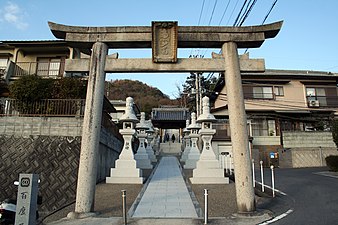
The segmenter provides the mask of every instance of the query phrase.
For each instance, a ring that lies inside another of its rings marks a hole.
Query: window
[[[253,98],[258,99],[273,99],[273,94],[272,87],[253,87]]]
[[[39,58],[38,60],[37,71],[37,75],[46,77],[55,76],[53,77],[58,76],[62,74],[61,67],[61,59],[59,58]]]
[[[275,120],[259,119],[253,119],[251,123],[252,127],[252,136],[276,136]]]
[[[8,59],[6,58],[0,58],[0,69],[6,69],[7,67]]]
[[[318,101],[320,107],[321,106],[327,106],[327,100],[324,88],[316,87],[310,87],[306,88],[306,93],[307,101],[310,102]]]
[[[274,86],[274,92],[275,96],[284,96],[284,93],[283,86]]]

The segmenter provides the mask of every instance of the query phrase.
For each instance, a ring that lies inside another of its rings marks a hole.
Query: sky
[[[78,0],[60,0],[56,1],[50,0],[0,0],[0,40],[55,40],[46,22],[51,21],[57,23],[80,26],[151,26],[151,21],[178,21],[178,26],[232,26],[245,0],[135,0],[100,0],[96,1]],[[338,73],[338,0],[278,0],[264,24],[280,21],[284,21],[281,31],[275,38],[266,40],[260,48],[254,49],[248,49],[251,58],[263,58],[267,69],[285,69],[327,71]],[[159,89],[165,94],[173,98],[178,97],[178,89],[185,81],[189,74],[141,74],[107,74],[106,80],[125,79],[138,80]],[[275,0],[257,0],[249,15],[242,26],[261,25],[264,19]],[[143,50],[118,50],[119,58],[151,58],[151,49]],[[185,49],[178,52],[178,58],[185,58],[192,54],[203,55],[207,58],[211,57],[211,51],[217,52],[221,49]],[[245,51],[240,49],[239,55]]]

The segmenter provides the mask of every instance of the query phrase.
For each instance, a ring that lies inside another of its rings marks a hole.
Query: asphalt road
[[[281,169],[277,168],[275,171],[275,187],[288,195],[284,196],[279,194],[276,198],[267,203],[267,207],[273,211],[277,216],[282,214],[290,209],[294,212],[271,224],[286,225],[338,225],[338,179],[336,178],[328,177],[316,174],[318,172],[327,171],[327,168],[312,168],[290,169]],[[269,169],[265,169],[265,178],[266,184],[271,185],[271,174]],[[257,170],[256,180],[260,181],[260,176]]]

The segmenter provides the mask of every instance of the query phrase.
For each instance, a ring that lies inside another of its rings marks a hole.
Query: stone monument
[[[196,164],[196,169],[193,170],[193,176],[194,177],[190,178],[192,184],[228,184],[230,179],[224,176],[224,170],[219,166],[219,162],[217,159],[212,147],[211,140],[216,131],[215,129],[212,129],[212,122],[216,120],[214,116],[210,113],[209,102],[209,98],[206,96],[202,98],[203,104],[203,113],[198,117],[197,122],[200,122],[202,124],[201,128],[199,132],[201,136],[203,143],[203,147],[201,155],[199,160]]]
[[[145,140],[147,136],[146,130],[150,129],[149,128],[145,121],[145,113],[143,112],[141,112],[141,116],[140,123],[139,122],[136,126],[136,130],[138,131],[137,136],[139,140],[139,146],[137,152],[134,157],[137,163],[137,167],[143,169],[152,169],[153,167],[151,163],[150,159],[147,153],[145,146]]]
[[[133,98],[129,97],[126,100],[126,108],[125,112],[120,119],[123,124],[123,129],[119,131],[122,135],[124,140],[124,145],[118,160],[116,160],[115,164],[115,168],[111,168],[111,173],[110,177],[106,177],[106,183],[122,183],[139,184],[143,183],[142,171],[137,167],[136,159],[135,161],[134,156],[132,149],[132,140],[135,133],[134,125],[138,120],[135,115],[133,109]]]
[[[196,113],[193,112],[191,115],[191,123],[188,127],[187,129],[191,131],[190,132],[189,136],[191,140],[191,145],[190,150],[187,156],[187,158],[185,162],[184,169],[192,169],[196,168],[196,162],[199,160],[200,156],[200,150],[199,150],[197,142],[199,138],[198,130],[201,128],[199,124],[196,123]]]

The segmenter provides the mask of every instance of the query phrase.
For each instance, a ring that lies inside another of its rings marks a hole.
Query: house
[[[68,46],[67,42],[58,40],[42,40],[40,41],[0,41],[0,78],[5,80],[7,82],[18,78],[25,75],[33,75],[33,74],[47,78],[57,78],[65,76],[81,76],[86,75],[81,73],[65,73],[65,59],[74,59],[82,57],[89,57],[86,51],[81,52],[79,49],[73,48]]]
[[[272,164],[278,164],[278,152],[285,152],[289,147],[286,138],[291,136],[287,132],[329,131],[330,127],[330,121],[338,116],[338,106],[337,83],[338,74],[329,72],[315,71],[289,70],[275,70],[269,69],[262,73],[242,73],[242,82],[248,126],[248,132],[252,140],[252,148],[259,155],[253,156],[258,160],[263,160],[266,166]],[[217,119],[222,119],[226,121],[228,117],[227,93],[224,76],[219,79],[214,91],[217,93],[212,112]],[[318,140],[312,145],[324,147],[327,143],[319,143],[323,140],[327,140],[320,136],[322,140]],[[330,145],[326,147],[335,148],[331,137]],[[327,138],[331,133],[322,134]],[[319,136],[309,132],[307,136],[312,135]],[[224,130],[230,131],[226,127]]]

